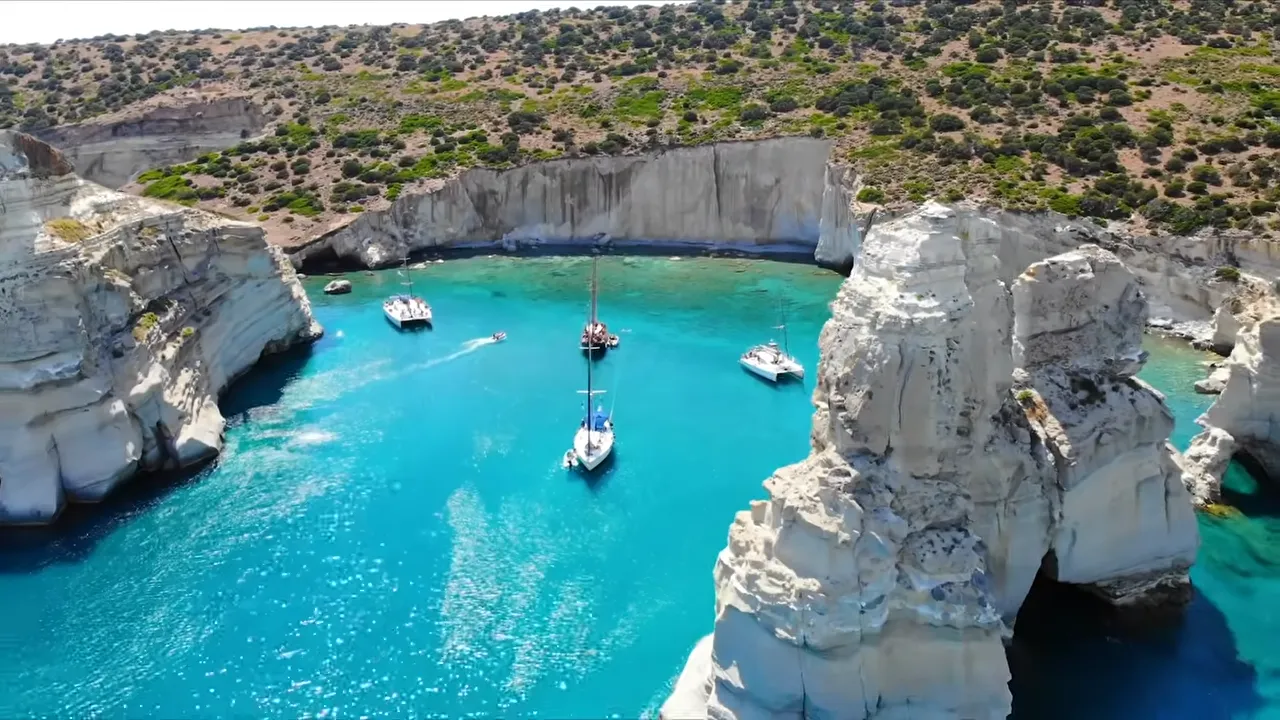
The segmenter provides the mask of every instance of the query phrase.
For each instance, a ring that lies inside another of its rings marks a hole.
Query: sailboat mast
[[[592,273],[591,278],[591,325],[593,329],[597,321],[597,272],[598,258],[593,257]]]
[[[591,405],[593,397],[593,390],[592,381],[593,377],[592,370],[593,363],[589,357],[587,363],[587,381],[586,404],[586,412],[585,419],[588,432],[588,448],[593,444],[593,433],[592,410]]]
[[[789,356],[789,344],[786,324],[784,304],[780,298],[779,304],[779,308],[781,327],[784,339],[784,352]]]
[[[409,290],[408,294],[411,298],[413,295],[413,286],[411,276],[408,271],[407,262],[407,254],[403,260],[401,273],[406,279],[404,284],[408,286]]]

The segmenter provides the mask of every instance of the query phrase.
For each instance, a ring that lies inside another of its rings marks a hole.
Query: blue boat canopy
[[[605,423],[609,420],[609,416],[602,410],[597,410],[592,414],[591,419],[592,425],[591,429],[594,431],[605,431]]]

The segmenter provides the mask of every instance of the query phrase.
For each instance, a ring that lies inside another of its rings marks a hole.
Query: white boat
[[[585,416],[575,434],[572,447],[565,455],[565,467],[580,467],[589,472],[596,469],[611,455],[615,442],[615,435],[611,413],[605,413],[601,406],[592,412],[593,397],[604,392],[593,388],[593,363],[589,358],[587,362],[587,389],[579,392],[586,394],[586,411]]]
[[[590,471],[594,470],[610,456],[615,442],[615,436],[611,418],[599,406],[596,411],[589,414],[575,433],[572,452],[575,465]]]
[[[590,309],[589,318],[580,336],[580,347],[586,355],[593,355],[618,346],[619,342],[618,336],[609,334],[606,324],[598,319],[597,312],[597,274],[598,258],[593,257],[593,261],[590,288]]]
[[[407,255],[402,267],[398,272],[404,279],[401,283],[409,288],[407,293],[393,295],[384,301],[383,306],[384,314],[389,321],[398,328],[427,325],[431,324],[433,319],[430,305],[420,297],[413,294],[413,284],[407,270]]]
[[[740,365],[753,374],[776,383],[781,377],[792,376],[802,380],[804,376],[804,367],[796,358],[789,353],[785,321],[774,327],[783,331],[784,345],[781,347],[774,341],[752,347],[740,357]],[[782,315],[782,308],[780,303],[780,318]]]

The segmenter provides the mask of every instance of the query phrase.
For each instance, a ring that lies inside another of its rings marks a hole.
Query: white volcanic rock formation
[[[1206,430],[1193,438],[1186,455],[1186,481],[1198,503],[1215,503],[1219,497],[1221,478],[1235,453],[1244,453],[1269,478],[1280,478],[1280,314],[1274,314],[1251,324],[1237,334],[1237,342],[1224,367],[1228,377],[1215,403],[1196,421]]]
[[[433,248],[484,246],[510,248],[547,243],[590,246],[598,243],[727,246],[758,250],[783,249],[811,254],[819,263],[840,268],[850,265],[860,239],[852,208],[859,181],[845,166],[828,165],[831,142],[804,136],[749,142],[718,143],[633,156],[564,158],[502,170],[474,168],[446,181],[434,183],[424,192],[407,193],[385,210],[363,213],[346,225],[289,252],[296,267],[314,258],[335,258],[373,268],[396,263],[409,252]]]
[[[1029,419],[1056,462],[1051,496],[1057,507],[1045,548],[1053,551],[1052,575],[1060,582],[1088,585],[1119,605],[1158,600],[1161,593],[1185,594],[1189,589],[1186,576],[1198,548],[1198,531],[1191,502],[1182,483],[1178,454],[1168,440],[1175,421],[1161,394],[1135,376],[1148,356],[1141,346],[1148,305],[1132,274],[1110,253],[1093,245],[1031,265],[1013,286],[1015,385],[1034,391],[1031,398],[1022,395]],[[1019,545],[1033,541],[1028,536],[1012,540]]]
[[[802,462],[779,470],[764,484],[770,497],[738,515],[715,565],[717,600],[714,633],[698,644],[662,713],[664,718],[1003,718],[1010,712],[1009,673],[1001,640],[1042,565],[1062,581],[1088,584],[1117,602],[1131,602],[1152,585],[1185,580],[1199,540],[1191,509],[1166,440],[1172,422],[1160,395],[1132,377],[1143,359],[1138,350],[1146,305],[1134,279],[1112,255],[1093,246],[1036,265],[1011,290],[1000,278],[999,248],[1006,229],[978,215],[929,204],[915,214],[874,227],[822,333],[811,454]],[[1100,384],[1101,398],[1082,392]],[[1013,393],[1015,377],[1025,392]]]
[[[154,98],[144,103],[141,110],[131,109],[122,114],[109,115],[76,124],[53,127],[38,133],[39,138],[61,150],[77,169],[82,178],[112,188],[121,188],[146,169],[190,161],[207,152],[232,147],[247,137],[261,133],[268,118],[250,98],[241,96],[207,96],[195,91],[184,91]]]
[[[308,301],[291,267],[278,250],[266,247],[261,229],[194,210],[124,195],[80,179],[60,152],[29,136],[0,130],[0,400],[0,524],[47,522],[54,518],[66,500],[94,501],[139,470],[186,466],[219,451],[224,421],[216,405],[217,394],[262,355],[319,335]]]

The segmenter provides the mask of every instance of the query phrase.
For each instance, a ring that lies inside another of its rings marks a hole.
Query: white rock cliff
[[[665,718],[1003,718],[1010,712],[1009,674],[1001,640],[1041,568],[1060,581],[1086,584],[1114,602],[1134,603],[1154,590],[1184,584],[1198,545],[1197,528],[1167,438],[1172,419],[1159,394],[1131,376],[1141,366],[1140,335],[1147,306],[1135,280],[1111,254],[1092,246],[1033,265],[1010,287],[1001,278],[1000,249],[1008,230],[978,214],[933,204],[873,229],[821,335],[811,455],[802,462],[779,470],[764,484],[770,498],[737,515],[713,573],[717,592],[714,632],[697,645],[661,714]]]
[[[1280,477],[1280,314],[1273,314],[1252,323],[1239,332],[1235,346],[1224,366],[1226,380],[1216,401],[1197,421],[1206,430],[1193,438],[1186,455],[1186,480],[1198,504],[1214,503],[1219,499],[1222,477],[1234,456],[1243,453],[1270,481]]]
[[[259,134],[268,121],[261,109],[246,96],[204,97],[193,91],[151,99],[145,109],[120,115],[110,115],[76,124],[53,127],[38,133],[40,139],[58,148],[73,164],[82,178],[112,188],[122,187],[147,169],[191,161],[203,153],[232,147],[248,136]]]
[[[757,250],[783,249],[810,254],[821,264],[837,267],[850,265],[860,239],[851,208],[857,180],[844,166],[828,166],[829,141],[799,137],[750,142],[724,143],[669,150],[651,155],[570,158],[531,164],[507,170],[471,169],[452,179],[434,184],[426,193],[405,194],[384,211],[363,213],[350,223],[290,252],[296,267],[316,258],[332,257],[371,268],[398,262],[407,252],[440,247],[511,247],[544,243],[585,245],[611,241],[617,244],[723,246]]]
[[[0,524],[49,522],[67,500],[95,501],[139,471],[189,465],[217,453],[221,446],[223,420],[216,403],[219,392],[263,355],[318,336],[307,297],[280,251],[266,247],[261,229],[199,211],[124,195],[80,179],[60,152],[29,136],[0,130],[0,380]]]

